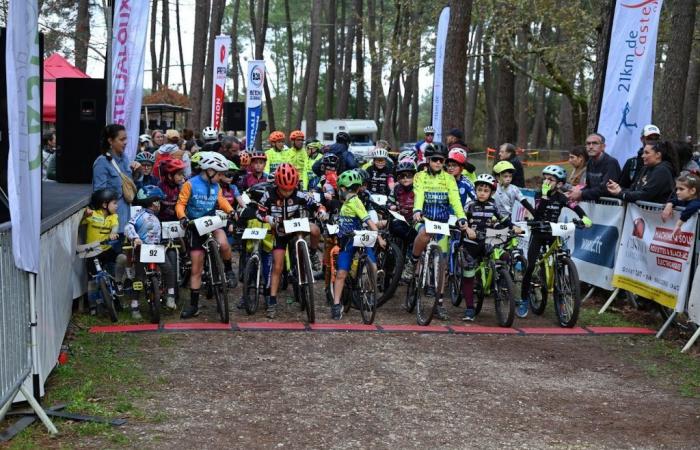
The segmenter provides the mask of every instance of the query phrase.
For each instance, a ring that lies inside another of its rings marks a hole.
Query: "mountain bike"
[[[117,322],[118,319],[114,299],[117,292],[116,280],[111,275],[108,271],[103,268],[98,256],[105,251],[101,246],[106,245],[113,247],[119,244],[119,240],[104,240],[104,241],[78,245],[76,251],[77,256],[82,259],[91,260],[95,269],[95,274],[91,276],[91,280],[98,286],[98,296],[96,300],[97,305],[101,305],[106,311],[112,322]]]
[[[161,222],[162,232],[162,237],[165,248],[165,255],[175,274],[176,280],[175,298],[177,303],[180,295],[179,288],[184,287],[189,279],[191,271],[191,262],[189,259],[189,254],[185,251],[185,245],[183,239],[185,236],[185,231],[178,221]]]
[[[264,228],[246,228],[242,235],[242,239],[244,246],[248,240],[253,243],[253,249],[248,256],[243,273],[243,297],[245,309],[248,315],[256,314],[261,300],[264,296],[264,289],[267,281],[263,278],[262,261],[262,257],[260,249],[260,244],[267,234],[268,230]]]
[[[144,266],[144,281],[133,281],[133,289],[136,291],[144,291],[149,307],[150,322],[154,324],[160,323],[161,313],[161,275],[158,264],[164,263],[166,258],[166,253],[165,246],[159,245],[141,244],[139,247],[139,253],[138,262]],[[135,250],[135,246],[126,246],[121,247],[125,250]]]
[[[288,249],[290,260],[296,263],[291,271],[293,280],[294,297],[300,304],[301,309],[306,312],[308,323],[315,323],[315,314],[314,295],[313,288],[314,280],[308,244],[305,239],[306,235],[310,233],[310,224],[309,219],[305,217],[300,218],[285,220],[282,223],[285,234],[293,236],[289,242]]]
[[[352,298],[358,301],[362,319],[364,324],[369,324],[373,323],[376,313],[377,308],[376,289],[377,284],[376,271],[372,266],[367,255],[366,249],[375,247],[375,243],[377,240],[378,233],[374,231],[364,230],[354,230],[353,245],[356,249],[354,256],[352,270],[348,273],[349,277],[347,279],[350,283],[346,283],[346,288],[349,287],[352,292]]]
[[[370,197],[370,203],[378,215],[376,222],[381,234],[387,244],[384,248],[376,244],[374,249],[377,260],[377,292],[379,295],[377,299],[377,306],[381,306],[389,300],[396,291],[400,281],[404,266],[404,252],[401,247],[397,242],[397,237],[391,235],[389,231],[391,223],[395,220],[400,220],[405,222],[405,218],[396,212],[389,210],[386,206],[386,196],[373,194]]]
[[[501,327],[510,327],[514,321],[515,313],[515,293],[510,271],[510,265],[506,254],[505,245],[511,236],[508,229],[492,229],[488,228],[485,233],[477,233],[477,240],[484,240],[485,252],[476,269],[474,290],[475,296],[475,315],[481,311],[484,300],[487,295],[493,294],[497,321]]]

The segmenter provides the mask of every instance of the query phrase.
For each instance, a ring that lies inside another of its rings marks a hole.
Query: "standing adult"
[[[641,145],[636,155],[628,159],[623,166],[619,182],[619,185],[624,189],[630,188],[634,184],[636,183],[641,173],[644,166],[642,155],[644,149],[646,145],[653,145],[658,142],[661,136],[661,133],[658,127],[652,124],[644,126],[640,137]]]
[[[645,145],[642,156],[644,166],[639,176],[631,187],[626,189],[621,187],[618,183],[610,180],[607,184],[607,189],[609,193],[627,202],[644,201],[658,203],[665,203],[668,199],[675,186],[674,178],[678,171],[676,154],[671,144],[665,141],[661,141]]]
[[[605,153],[605,137],[601,134],[597,133],[593,133],[586,138],[586,150],[589,156],[589,159],[586,165],[586,182],[584,188],[575,187],[567,194],[568,198],[572,201],[590,200],[594,201],[603,196],[609,195],[608,190],[606,186],[609,181],[617,182],[620,177],[620,167],[618,161],[613,157]]]
[[[499,148],[498,157],[499,155],[499,161],[507,161],[511,163],[515,169],[511,184],[521,188],[525,188],[524,170],[522,164],[518,158],[516,152],[516,147],[510,143],[504,143]]]
[[[163,145],[165,141],[165,137],[162,131],[160,130],[154,130],[151,134],[152,149],[151,152],[154,152],[159,149],[161,145]]]
[[[451,150],[453,146],[458,145],[464,147],[468,147],[466,143],[463,141],[464,137],[462,130],[456,128],[452,128],[447,134],[445,142],[448,150]]]
[[[415,148],[417,156],[417,160],[422,162],[424,158],[423,157],[424,152],[426,147],[432,144],[434,139],[435,132],[434,128],[430,125],[429,125],[424,128],[424,139],[419,141],[415,144]]]
[[[339,174],[346,170],[354,169],[358,167],[357,163],[353,154],[349,150],[350,136],[348,133],[340,131],[336,136],[336,142],[327,148],[329,149],[323,153],[336,155],[338,158],[338,164],[337,173]],[[320,159],[313,165],[312,169],[316,175],[320,177],[323,175],[322,164],[322,159]]]
[[[109,124],[103,131],[101,141],[101,149],[102,153],[93,164],[93,192],[102,189],[109,189],[116,192],[118,196],[118,205],[117,212],[119,220],[119,233],[123,233],[124,229],[130,218],[130,206],[123,197],[121,172],[131,179],[133,171],[140,169],[140,164],[136,162],[129,162],[124,152],[127,141],[127,134],[124,126],[117,124]]]
[[[589,156],[585,148],[581,146],[574,147],[569,154],[568,160],[573,169],[569,174],[566,182],[573,187],[577,186],[581,187],[585,187],[586,167]]]

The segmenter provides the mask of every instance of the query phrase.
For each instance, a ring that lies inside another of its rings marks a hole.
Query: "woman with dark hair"
[[[678,171],[678,163],[676,151],[668,141],[659,141],[654,144],[646,144],[643,150],[642,157],[644,165],[639,177],[629,189],[622,189],[619,184],[613,181],[607,182],[607,188],[610,193],[626,202],[644,201],[656,203],[665,203],[669,197],[675,185],[674,179]]]
[[[132,170],[137,170],[141,165],[136,162],[129,163],[128,159],[124,153],[127,141],[126,131],[124,126],[117,124],[110,124],[103,129],[101,140],[101,149],[102,153],[93,164],[93,192],[102,189],[109,189],[118,193],[118,205],[117,212],[119,220],[119,233],[123,233],[124,229],[130,218],[130,207],[123,197],[121,173],[132,179]]]
[[[567,179],[567,183],[573,186],[585,186],[586,172],[586,168],[589,156],[584,146],[576,146],[569,153],[568,161],[573,168]]]

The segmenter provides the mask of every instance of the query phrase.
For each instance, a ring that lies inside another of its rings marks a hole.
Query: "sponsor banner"
[[[640,145],[639,137],[644,126],[651,123],[654,74],[658,26],[663,0],[621,0],[616,2],[607,65],[601,111],[598,124],[598,132],[606,137],[606,152],[623,162],[630,157],[635,155]]]
[[[248,81],[246,97],[246,146],[249,150],[253,148],[257,134],[259,125],[262,115],[262,105],[263,89],[265,74],[265,62],[262,60],[250,60],[248,63]]]
[[[211,112],[212,121],[211,126],[216,130],[220,129],[223,107],[228,65],[228,56],[231,43],[231,36],[220,35],[215,38],[214,53],[213,77],[214,83],[214,88],[212,92],[212,114]]]
[[[38,34],[38,9],[36,1],[32,2],[12,1],[9,5],[7,21],[6,56],[7,106],[9,140],[8,171],[8,197],[12,228],[12,248],[15,265],[22,270],[34,273],[39,273],[41,210],[41,172],[42,162],[41,139],[41,104],[40,61]]]
[[[689,290],[690,276],[690,269],[696,238],[697,214],[687,221],[678,233],[674,233],[674,227],[680,216],[676,211],[671,219],[662,223],[660,209],[649,210],[630,203],[627,210],[615,265],[612,285],[655,301],[667,307],[683,311]]]
[[[450,13],[450,8],[445,6],[440,14],[437,31],[435,61],[433,87],[432,124],[435,130],[434,142],[442,142],[442,120],[443,98],[443,80],[444,60]]]
[[[125,151],[129,161],[133,160],[138,145],[139,129],[143,91],[143,82],[146,36],[148,28],[149,2],[145,1],[137,2],[130,0],[116,0],[114,7],[111,60],[111,79],[110,106],[111,110],[108,115],[110,122],[120,124],[126,128],[127,136],[127,145]]]

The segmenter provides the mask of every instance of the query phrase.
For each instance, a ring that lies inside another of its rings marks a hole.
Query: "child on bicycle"
[[[672,216],[674,206],[680,206],[685,208],[681,213],[680,218],[675,225],[674,230],[674,234],[680,232],[682,226],[686,222],[700,209],[700,176],[691,173],[679,176],[676,180],[676,186],[675,193],[666,204],[662,214],[662,219],[664,222]]]
[[[373,194],[388,195],[395,185],[393,173],[388,166],[389,155],[387,149],[380,147],[375,147],[370,154],[373,162],[366,170],[368,175],[367,186],[368,188]]]
[[[327,216],[325,208],[314,200],[312,194],[303,192],[298,189],[300,176],[294,166],[288,163],[284,163],[277,167],[275,174],[275,184],[267,188],[265,192],[260,199],[257,217],[260,221],[271,225],[275,234],[275,243],[273,251],[273,266],[270,287],[270,295],[267,307],[267,318],[274,318],[277,304],[277,294],[285,261],[285,253],[292,237],[285,234],[282,222],[289,219],[300,218],[303,210],[314,211],[320,220],[326,220]],[[318,258],[318,251],[320,236],[320,230],[318,226],[310,223],[310,258],[313,266],[320,265]]]
[[[370,230],[378,231],[376,224],[371,220],[364,206],[356,195],[362,183],[360,176],[355,170],[342,172],[337,183],[340,190],[340,196],[343,201],[338,221],[339,228],[338,235],[340,251],[338,255],[337,272],[334,287],[334,303],[332,307],[332,318],[339,321],[342,317],[343,309],[341,303],[342,293],[347,274],[350,269],[355,250],[353,243],[354,231],[361,229],[364,222]],[[376,259],[373,248],[367,248],[366,251],[372,274],[376,273]],[[377,240],[383,248],[386,244],[382,237],[378,236]]]
[[[520,203],[534,216],[534,209],[527,199],[520,190],[520,188],[512,184],[513,175],[515,172],[515,168],[511,162],[507,161],[500,161],[493,166],[493,174],[498,180],[498,185],[493,197],[497,208],[501,215],[511,216],[516,201]]]
[[[459,192],[462,205],[465,207],[476,198],[474,185],[463,173],[463,171],[474,172],[475,166],[468,161],[468,157],[466,151],[460,148],[455,148],[449,151],[446,167],[448,173],[455,177]]]
[[[306,192],[309,188],[309,179],[307,170],[309,166],[309,159],[307,151],[304,145],[305,134],[299,130],[295,130],[290,133],[290,140],[292,145],[288,151],[289,155],[288,157],[289,161],[297,170],[300,175],[301,183],[301,190]]]
[[[540,191],[535,194],[534,221],[558,222],[561,211],[565,208],[570,208],[580,217],[587,228],[593,224],[579,205],[571,206],[567,197],[561,190],[566,181],[566,170],[558,165],[548,165],[542,170],[543,180]],[[543,247],[551,243],[553,239],[550,233],[541,233],[532,231],[527,256],[529,263],[523,277],[521,299],[518,303],[516,313],[518,317],[523,318],[527,316],[529,308],[529,293],[532,274],[534,270],[536,261]]]
[[[214,214],[217,207],[230,215],[234,210],[224,196],[219,184],[223,173],[229,169],[228,162],[224,156],[216,152],[206,152],[199,161],[200,173],[185,183],[180,193],[176,207],[176,215],[186,230],[189,221],[208,215]],[[181,318],[185,319],[197,316],[199,312],[199,292],[204,264],[204,254],[203,245],[206,237],[200,236],[195,228],[188,232],[188,241],[192,266],[190,280],[190,305],[182,311]],[[225,233],[223,229],[218,229],[212,232],[219,245],[221,255],[223,260],[226,280],[230,288],[235,287],[236,278],[232,268],[232,252]]]
[[[267,159],[266,153],[255,151],[250,156],[250,163],[248,172],[240,181],[239,185],[242,190],[246,190],[257,184],[267,182],[268,180],[268,174],[264,171]]]
[[[240,192],[234,180],[239,176],[239,168],[232,161],[228,161],[228,170],[221,174],[220,185],[224,198],[233,206],[237,205],[244,207],[245,205]]]
[[[417,169],[415,164],[410,158],[399,162],[396,170],[398,182],[394,187],[389,196],[388,205],[391,210],[399,212],[407,222],[396,220],[391,221],[389,230],[392,236],[399,238],[403,243],[403,249],[410,249],[413,242],[417,235],[416,230],[412,227],[413,217],[414,195],[413,182]],[[405,263],[402,275],[402,279],[407,280],[413,275],[413,267],[409,258]]]
[[[158,179],[153,174],[153,169],[155,161],[155,155],[149,152],[145,151],[136,155],[135,159],[141,166],[140,168],[134,176],[134,181],[137,189],[147,185],[158,185]]]
[[[177,217],[175,210],[181,187],[185,180],[185,162],[179,159],[171,159],[164,161],[161,165],[160,173],[163,180],[157,185],[164,192],[164,197],[160,202],[160,206],[158,214],[160,220],[165,222],[170,221],[176,221]]]
[[[137,200],[142,209],[134,216],[130,220],[125,228],[125,235],[133,243],[136,277],[141,283],[134,283],[134,297],[131,302],[132,319],[141,319],[138,296],[145,281],[145,267],[138,259],[138,247],[143,244],[153,244],[157,245],[161,243],[161,223],[157,216],[160,208],[160,203],[165,197],[164,192],[157,186],[149,185],[141,188],[137,194]],[[175,272],[166,257],[165,262],[158,264],[164,280],[167,292],[166,299],[166,307],[172,310],[176,309],[175,296]]]
[[[479,239],[478,233],[485,233],[487,228],[500,227],[498,228],[511,227],[517,233],[522,232],[519,228],[512,225],[509,214],[504,215],[499,212],[492,197],[497,187],[496,179],[492,175],[486,174],[481,174],[475,179],[476,193],[476,199],[468,205],[465,212],[469,225],[467,236],[470,241],[466,243],[463,255],[465,263],[462,274],[461,291],[466,304],[463,321],[473,321],[475,317],[474,298],[474,278],[478,263],[485,254],[485,244],[483,239]]]

